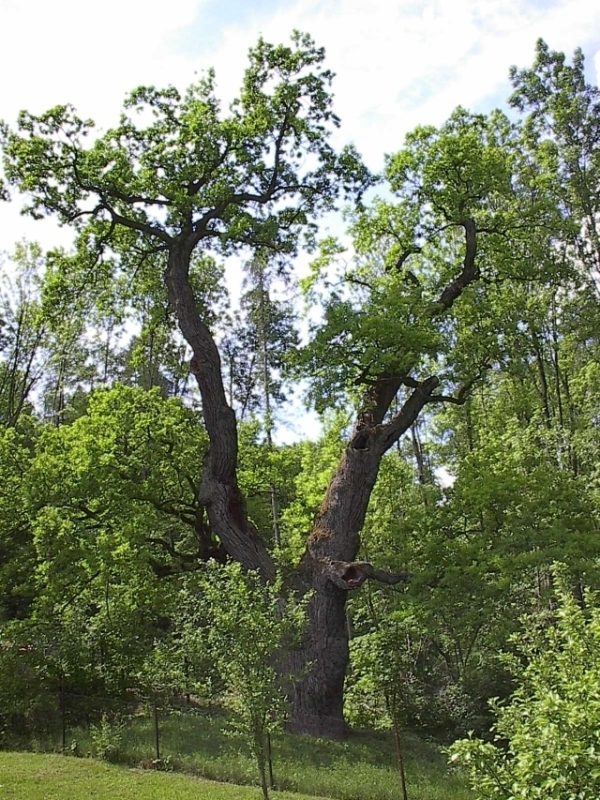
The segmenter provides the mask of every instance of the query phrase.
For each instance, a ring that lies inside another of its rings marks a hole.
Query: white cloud
[[[440,124],[457,104],[475,107],[501,92],[496,102],[502,103],[508,90],[508,68],[514,63],[525,67],[532,62],[536,39],[544,37],[552,48],[571,52],[577,45],[585,45],[600,28],[600,7],[585,0],[561,0],[555,4],[526,2],[522,0],[433,0],[429,3],[345,0],[326,3],[299,1],[251,27],[228,29],[223,46],[208,55],[222,83],[231,91],[233,76],[241,72],[248,47],[260,32],[273,41],[287,38],[292,27],[310,31],[318,43],[326,47],[329,65],[337,74],[335,83],[336,107],[343,121],[342,138],[354,140],[374,168],[380,166],[382,153],[401,147],[404,133],[423,121]],[[596,34],[596,48],[600,41],[600,35]]]
[[[0,99],[0,117],[12,122],[21,107],[38,112],[58,103],[72,102],[83,116],[91,116],[104,127],[116,119],[124,94],[139,83],[184,86],[194,79],[194,73],[214,64],[219,89],[226,98],[234,96],[245,65],[247,51],[261,33],[271,41],[287,40],[292,29],[308,30],[327,51],[327,63],[337,74],[335,81],[336,109],[344,121],[338,141],[354,141],[374,169],[382,165],[382,154],[400,148],[405,133],[419,123],[440,124],[457,104],[479,109],[503,102],[509,90],[507,77],[510,64],[530,65],[536,39],[542,35],[553,48],[570,52],[580,43],[590,54],[599,51],[595,64],[600,71],[600,6],[585,0],[431,0],[427,2],[376,0],[284,0],[247,6],[247,0],[238,0],[241,23],[220,24],[218,0],[171,0],[167,3],[150,0],[105,0],[100,4],[82,4],[73,0],[0,0],[0,73],[4,81]],[[0,248],[8,248],[22,236],[63,241],[66,235],[53,233],[52,225],[26,226],[13,210],[0,206]],[[227,19],[236,19],[234,0],[227,0]],[[208,9],[213,28],[205,26]],[[278,9],[267,14],[262,8]]]
[[[2,79],[0,98],[0,118],[12,124],[22,108],[38,114],[57,104],[72,103],[82,117],[93,117],[99,125],[106,126],[116,121],[124,95],[135,86],[144,83],[166,84],[177,73],[181,60],[168,46],[169,36],[192,22],[200,4],[197,0],[172,0],[167,4],[149,0],[105,0],[101,3],[83,4],[74,0],[31,0],[25,3],[20,0],[0,0],[0,75]],[[40,240],[46,247],[68,244],[72,237],[66,229],[58,229],[54,221],[35,222],[19,215],[18,198],[14,204],[0,204],[0,249],[11,251],[15,242],[23,238]]]
[[[307,10],[305,1],[299,0],[295,10],[290,9],[275,16],[261,30],[267,38],[278,40],[288,36],[291,18],[297,27],[311,31],[317,42],[326,46],[329,64],[337,74],[334,86],[337,110],[343,121],[339,141],[353,140],[373,168],[381,167],[383,153],[400,148],[405,133],[420,123],[440,124],[458,104],[473,108],[485,105],[503,103],[509,91],[508,70],[512,63],[525,67],[532,62],[535,41],[541,36],[554,48],[569,52],[588,38],[590,31],[599,29],[600,12],[584,0],[562,3],[555,8],[534,8],[518,0],[491,0],[484,4],[471,0],[437,1],[425,6],[420,3],[389,4],[386,0],[373,0],[368,4],[346,0]],[[227,46],[212,54],[211,63],[216,63],[219,79],[232,91],[232,78],[242,70],[246,49],[258,34],[258,30],[230,30],[226,36]],[[232,49],[238,56],[231,62]]]
[[[105,0],[101,3],[82,4],[79,0],[35,0],[25,3],[15,0],[0,0],[0,73],[4,77],[0,110],[3,117],[11,117],[23,107],[38,113],[55,104],[71,102],[84,114],[103,119],[107,111],[118,107],[125,92],[139,83],[161,80],[161,68],[173,58],[164,45],[170,32],[191,23],[198,4],[197,0],[170,0],[169,4],[139,0]]]

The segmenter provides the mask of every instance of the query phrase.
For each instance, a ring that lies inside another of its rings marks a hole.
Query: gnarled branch
[[[450,309],[454,303],[461,295],[465,288],[479,278],[479,271],[475,263],[477,248],[477,228],[474,220],[470,218],[461,219],[458,224],[464,228],[465,236],[466,250],[462,269],[459,275],[446,286],[433,306],[433,314],[439,314]]]

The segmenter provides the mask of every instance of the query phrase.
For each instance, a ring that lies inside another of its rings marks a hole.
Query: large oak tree
[[[181,95],[174,89],[137,88],[128,98],[118,126],[98,135],[70,106],[59,106],[38,117],[23,111],[16,130],[2,127],[6,179],[31,198],[26,210],[34,216],[54,215],[77,231],[77,255],[54,257],[54,284],[69,298],[73,293],[90,291],[119,272],[134,285],[142,274],[162,292],[192,353],[191,368],[201,392],[203,416],[210,443],[198,493],[213,531],[231,557],[269,580],[275,578],[276,563],[247,515],[237,478],[237,435],[235,414],[226,399],[219,355],[198,271],[211,253],[223,255],[260,250],[284,258],[295,253],[303,236],[313,237],[317,216],[333,208],[341,194],[356,199],[373,181],[352,147],[335,152],[329,137],[337,124],[329,88],[332,75],[323,68],[324,53],[306,36],[296,35],[292,46],[273,46],[262,41],[252,50],[239,97],[224,114],[215,97],[212,73]],[[529,274],[545,241],[528,233],[550,228],[543,181],[519,144],[517,130],[500,113],[487,118],[458,111],[442,129],[418,128],[398,155],[388,160],[386,171],[393,199],[376,201],[369,210],[358,210],[351,221],[356,260],[325,298],[323,318],[303,358],[321,404],[351,397],[357,412],[353,429],[308,535],[306,549],[289,581],[297,593],[312,591],[305,642],[289,656],[300,677],[293,688],[293,724],[298,730],[335,735],[344,733],[342,702],[348,651],[345,611],[347,593],[370,578],[392,584],[403,579],[358,559],[360,532],[383,454],[407,431],[428,404],[444,402],[461,403],[493,359],[498,318],[493,301],[494,286],[505,278]],[[326,244],[309,289],[314,294],[331,276],[338,247]]]

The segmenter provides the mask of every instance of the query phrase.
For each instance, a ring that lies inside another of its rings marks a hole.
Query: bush
[[[554,798],[558,800],[596,800],[600,795],[600,610],[595,605],[597,599],[588,592],[583,609],[573,598],[566,579],[559,574],[556,581],[557,610],[543,620],[526,624],[525,635],[515,640],[516,655],[509,661],[518,686],[506,706],[492,700],[492,708],[497,718],[494,728],[495,745],[471,738],[456,742],[450,749],[452,761],[465,767],[479,800],[532,800],[540,798]]]
[[[90,726],[90,736],[93,748],[93,753],[95,757],[105,761],[113,763],[118,762],[121,754],[121,750],[123,729],[123,723],[118,720],[111,721],[105,713],[102,718],[99,724]]]

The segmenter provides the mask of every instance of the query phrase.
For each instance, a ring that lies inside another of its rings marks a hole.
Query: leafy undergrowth
[[[277,789],[342,800],[396,800],[400,796],[396,761],[391,733],[366,731],[353,733],[345,742],[339,742],[286,734],[273,736],[273,773]],[[199,713],[172,713],[163,717],[160,723],[160,754],[163,763],[176,772],[186,772],[209,779],[240,784],[256,784],[256,767],[243,741],[228,731],[226,722],[220,714]],[[410,800],[469,800],[473,797],[460,777],[448,771],[445,757],[438,747],[406,731],[402,737],[409,795]],[[129,766],[152,765],[154,733],[151,719],[140,715],[120,729],[116,759]],[[68,743],[74,752],[84,755],[94,753],[94,745],[86,731],[69,731]]]
[[[13,753],[0,753],[0,797],[4,800],[92,800],[179,800],[257,800],[256,788],[220,784],[184,775],[127,769],[87,759],[76,759],[53,754]],[[273,800],[315,800],[305,795],[273,792]]]

